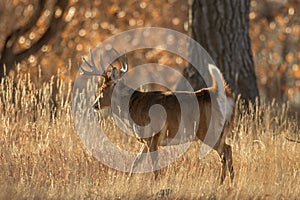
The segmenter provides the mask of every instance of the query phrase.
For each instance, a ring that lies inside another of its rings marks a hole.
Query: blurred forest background
[[[172,0],[155,1],[145,0],[129,0],[125,1],[115,0],[80,1],[76,0],[0,0],[0,64],[6,63],[6,74],[13,76],[17,73],[12,69],[17,69],[21,72],[30,72],[33,79],[38,82],[48,81],[54,75],[61,79],[70,77],[74,79],[78,71],[78,64],[81,60],[81,56],[88,54],[89,48],[94,48],[104,40],[117,33],[139,27],[152,26],[169,28],[187,34],[189,29],[188,16],[189,5],[188,1]],[[250,34],[252,41],[252,48],[254,56],[255,67],[260,94],[263,99],[270,100],[274,98],[279,102],[290,100],[295,109],[300,108],[300,66],[299,62],[300,56],[300,0],[252,0],[250,15]],[[162,54],[154,50],[149,52],[138,51],[131,55],[130,60],[131,67],[138,64],[152,61],[171,66],[181,71],[187,65],[183,60],[169,54]]]

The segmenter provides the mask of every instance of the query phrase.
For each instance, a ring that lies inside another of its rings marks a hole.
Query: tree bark
[[[249,25],[249,16],[250,0],[194,0],[191,7],[192,11],[191,32],[192,37],[206,50],[223,73],[224,77],[231,89],[236,95],[241,93],[241,98],[250,101],[254,103],[259,94],[256,81],[250,38],[248,33]],[[196,90],[205,87],[202,80],[199,76],[195,76],[195,68],[190,65],[184,70],[184,76],[191,81],[192,87]],[[195,78],[199,80],[191,80]]]
[[[37,3],[35,11],[27,23],[13,31],[8,35],[7,34],[3,48],[4,49],[0,49],[0,77],[4,77],[4,64],[6,67],[6,71],[9,72],[10,70],[15,68],[15,64],[21,61],[40,50],[40,49],[44,44],[48,43],[51,38],[52,38],[62,30],[66,23],[63,19],[63,16],[68,6],[69,0],[56,0],[52,9],[52,13],[49,25],[43,35],[36,41],[32,44],[30,48],[26,49],[23,49],[19,52],[14,52],[14,47],[18,41],[19,37],[30,30],[34,30],[34,27],[40,17],[41,17],[42,13],[46,8],[46,0],[41,0]],[[60,16],[58,17],[55,16],[55,12],[56,8],[60,8],[62,12]]]

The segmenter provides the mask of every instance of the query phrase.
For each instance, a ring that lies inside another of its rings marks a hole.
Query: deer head
[[[117,82],[128,70],[128,58],[125,50],[124,56],[119,56],[120,55],[118,51],[116,49],[112,48],[113,52],[118,55],[118,60],[120,62],[121,68],[120,70],[111,63],[109,65],[106,70],[103,61],[102,55],[100,52],[100,60],[99,62],[101,71],[97,67],[94,60],[92,51],[90,49],[90,63],[83,57],[82,59],[85,64],[89,67],[91,71],[87,71],[81,67],[80,66],[81,74],[86,75],[100,75],[98,78],[98,82],[99,94],[96,98],[92,106],[94,110],[98,112],[100,110],[109,108],[111,103],[111,98],[114,87]],[[100,72],[102,71],[104,72],[102,73]]]

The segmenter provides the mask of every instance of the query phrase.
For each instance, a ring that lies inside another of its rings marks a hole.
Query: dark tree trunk
[[[5,39],[4,45],[2,49],[0,49],[0,77],[5,76],[4,67],[5,64],[7,72],[15,68],[15,64],[21,61],[40,50],[41,47],[48,42],[52,38],[62,30],[66,23],[63,19],[64,12],[66,11],[69,1],[70,0],[58,0],[54,1],[53,7],[51,11],[52,13],[49,25],[46,30],[40,38],[36,41],[27,49],[23,49],[18,52],[14,52],[14,48],[20,36],[31,30],[34,30],[36,24],[38,20],[42,15],[44,10],[46,9],[46,0],[40,0],[36,5],[34,12],[28,22],[17,28],[7,35]],[[58,7],[62,12],[60,16],[55,16],[55,12]]]
[[[251,43],[248,32],[249,26],[249,21],[248,17],[250,5],[250,0],[194,0],[191,7],[191,15],[192,19],[191,23],[191,34],[194,39],[202,45],[206,50],[223,73],[225,79],[234,93],[237,94],[241,94],[242,99],[248,100],[255,103],[255,98],[259,96],[254,69],[254,65],[251,47]],[[190,64],[184,71],[184,76],[189,80],[193,79],[192,75],[194,74],[195,70]],[[193,83],[197,83],[197,85],[192,85],[194,89],[198,89],[204,86],[201,82],[201,77],[198,81],[192,80]]]

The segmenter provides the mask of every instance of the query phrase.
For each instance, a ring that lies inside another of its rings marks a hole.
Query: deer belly
[[[166,126],[160,131],[158,139],[158,146],[171,146],[175,145],[184,144],[191,141],[195,140],[195,132],[191,133],[187,133],[186,130],[178,131],[178,128],[176,131],[168,129],[167,123]]]

